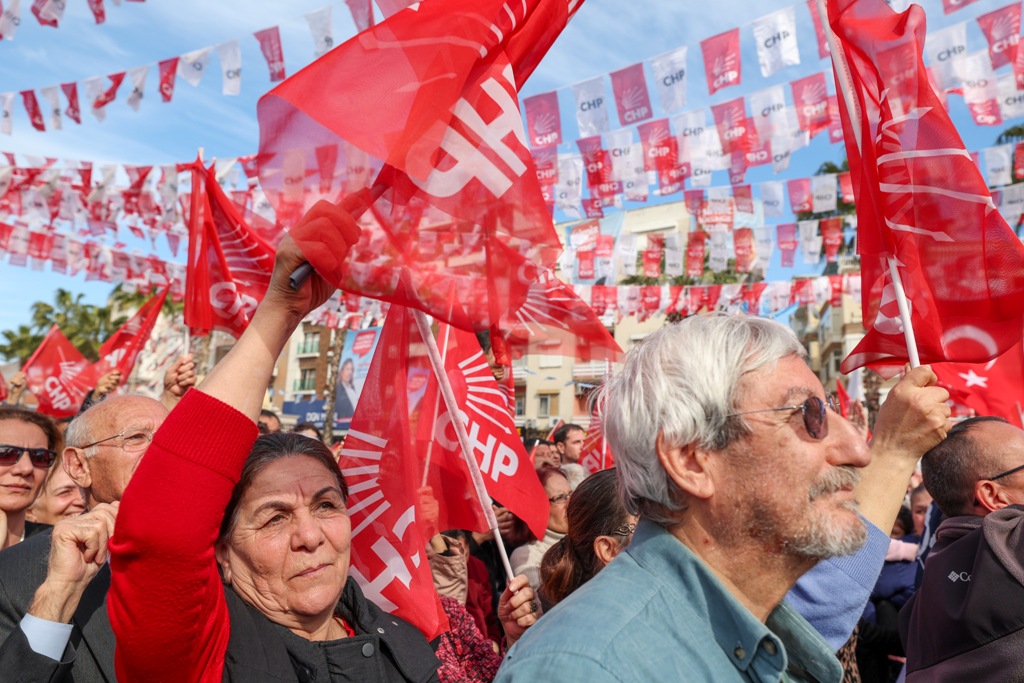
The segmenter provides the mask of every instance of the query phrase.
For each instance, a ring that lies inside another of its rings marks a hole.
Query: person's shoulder
[[[0,580],[6,581],[21,574],[25,580],[44,579],[46,575],[53,527],[48,525],[38,525],[42,528],[36,530],[22,542],[0,551]]]

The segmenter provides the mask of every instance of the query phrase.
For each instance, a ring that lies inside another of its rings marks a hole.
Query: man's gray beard
[[[787,541],[785,546],[790,552],[807,558],[821,560],[831,557],[854,554],[863,546],[867,537],[867,529],[863,520],[858,516],[853,526],[833,524],[828,517],[818,516],[812,518],[805,532]],[[817,481],[809,493],[809,502],[839,490],[846,486],[854,486],[859,482],[860,474],[858,470],[850,466],[840,466],[829,470],[827,474]],[[859,510],[856,501],[848,501],[842,506],[855,513]]]

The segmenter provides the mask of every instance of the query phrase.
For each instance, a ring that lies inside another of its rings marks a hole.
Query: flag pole
[[[437,421],[439,413],[439,407],[441,399],[441,392],[438,392],[435,396],[431,426],[431,437],[428,446],[424,466],[421,487],[426,487],[428,483],[428,476],[430,463],[432,459],[432,452],[435,445]],[[450,326],[445,326],[442,344],[446,355],[448,347],[448,339],[450,332]],[[448,413],[452,416],[453,423],[458,421],[457,414]],[[441,368],[445,366],[446,359],[443,355],[441,358]]]
[[[837,93],[842,99],[851,122],[851,128],[855,138],[856,149],[862,150],[862,121],[863,113],[860,109],[859,103],[854,95],[849,66],[842,51],[838,47],[838,41],[830,23],[825,0],[816,1],[824,34],[828,43],[837,83]],[[899,310],[911,367],[917,367],[921,364],[912,324],[910,303],[906,295],[894,254],[886,258]]]
[[[419,310],[412,310],[420,334],[425,344],[430,362],[439,386],[440,392],[449,414],[452,418],[451,423],[455,431],[465,461],[472,479],[477,497],[489,527],[494,535],[494,539],[509,581],[514,577],[507,553],[498,530],[498,525],[478,464],[472,454],[472,449],[463,422],[459,417],[460,411],[455,399],[454,393],[444,368],[437,345],[425,313]]]

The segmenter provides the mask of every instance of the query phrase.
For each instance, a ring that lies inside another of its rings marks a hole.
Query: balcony
[[[590,361],[592,362],[575,363],[573,367],[573,380],[602,380],[612,372],[612,364],[608,361]]]
[[[293,381],[293,392],[314,392],[316,389],[315,382],[315,378],[310,378],[306,379],[297,379]]]

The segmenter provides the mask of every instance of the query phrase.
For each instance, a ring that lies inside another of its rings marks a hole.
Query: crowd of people
[[[496,500],[497,535],[447,529],[431,537],[426,554],[450,629],[434,640],[377,605],[352,577],[348,484],[313,424],[288,430],[261,404],[278,355],[302,319],[330,296],[331,287],[316,274],[295,291],[287,279],[304,258],[288,237],[280,245],[269,290],[236,345],[198,384],[192,357],[184,356],[169,370],[162,400],[119,394],[105,386],[66,426],[21,407],[0,406],[0,671],[4,680],[93,681],[686,681],[916,681],[1024,680],[1024,569],[1021,559],[1024,507],[1024,431],[993,417],[951,422],[947,395],[927,366],[907,370],[880,407],[868,439],[866,420],[845,420],[811,369],[793,332],[775,321],[742,316],[698,315],[658,330],[636,345],[601,389],[603,430],[618,467],[589,475],[579,462],[586,430],[568,423],[546,440],[525,442],[550,505],[546,532],[539,539]],[[358,240],[357,222],[341,208],[320,206],[346,249]],[[516,578],[508,580],[500,556],[507,551]]]

